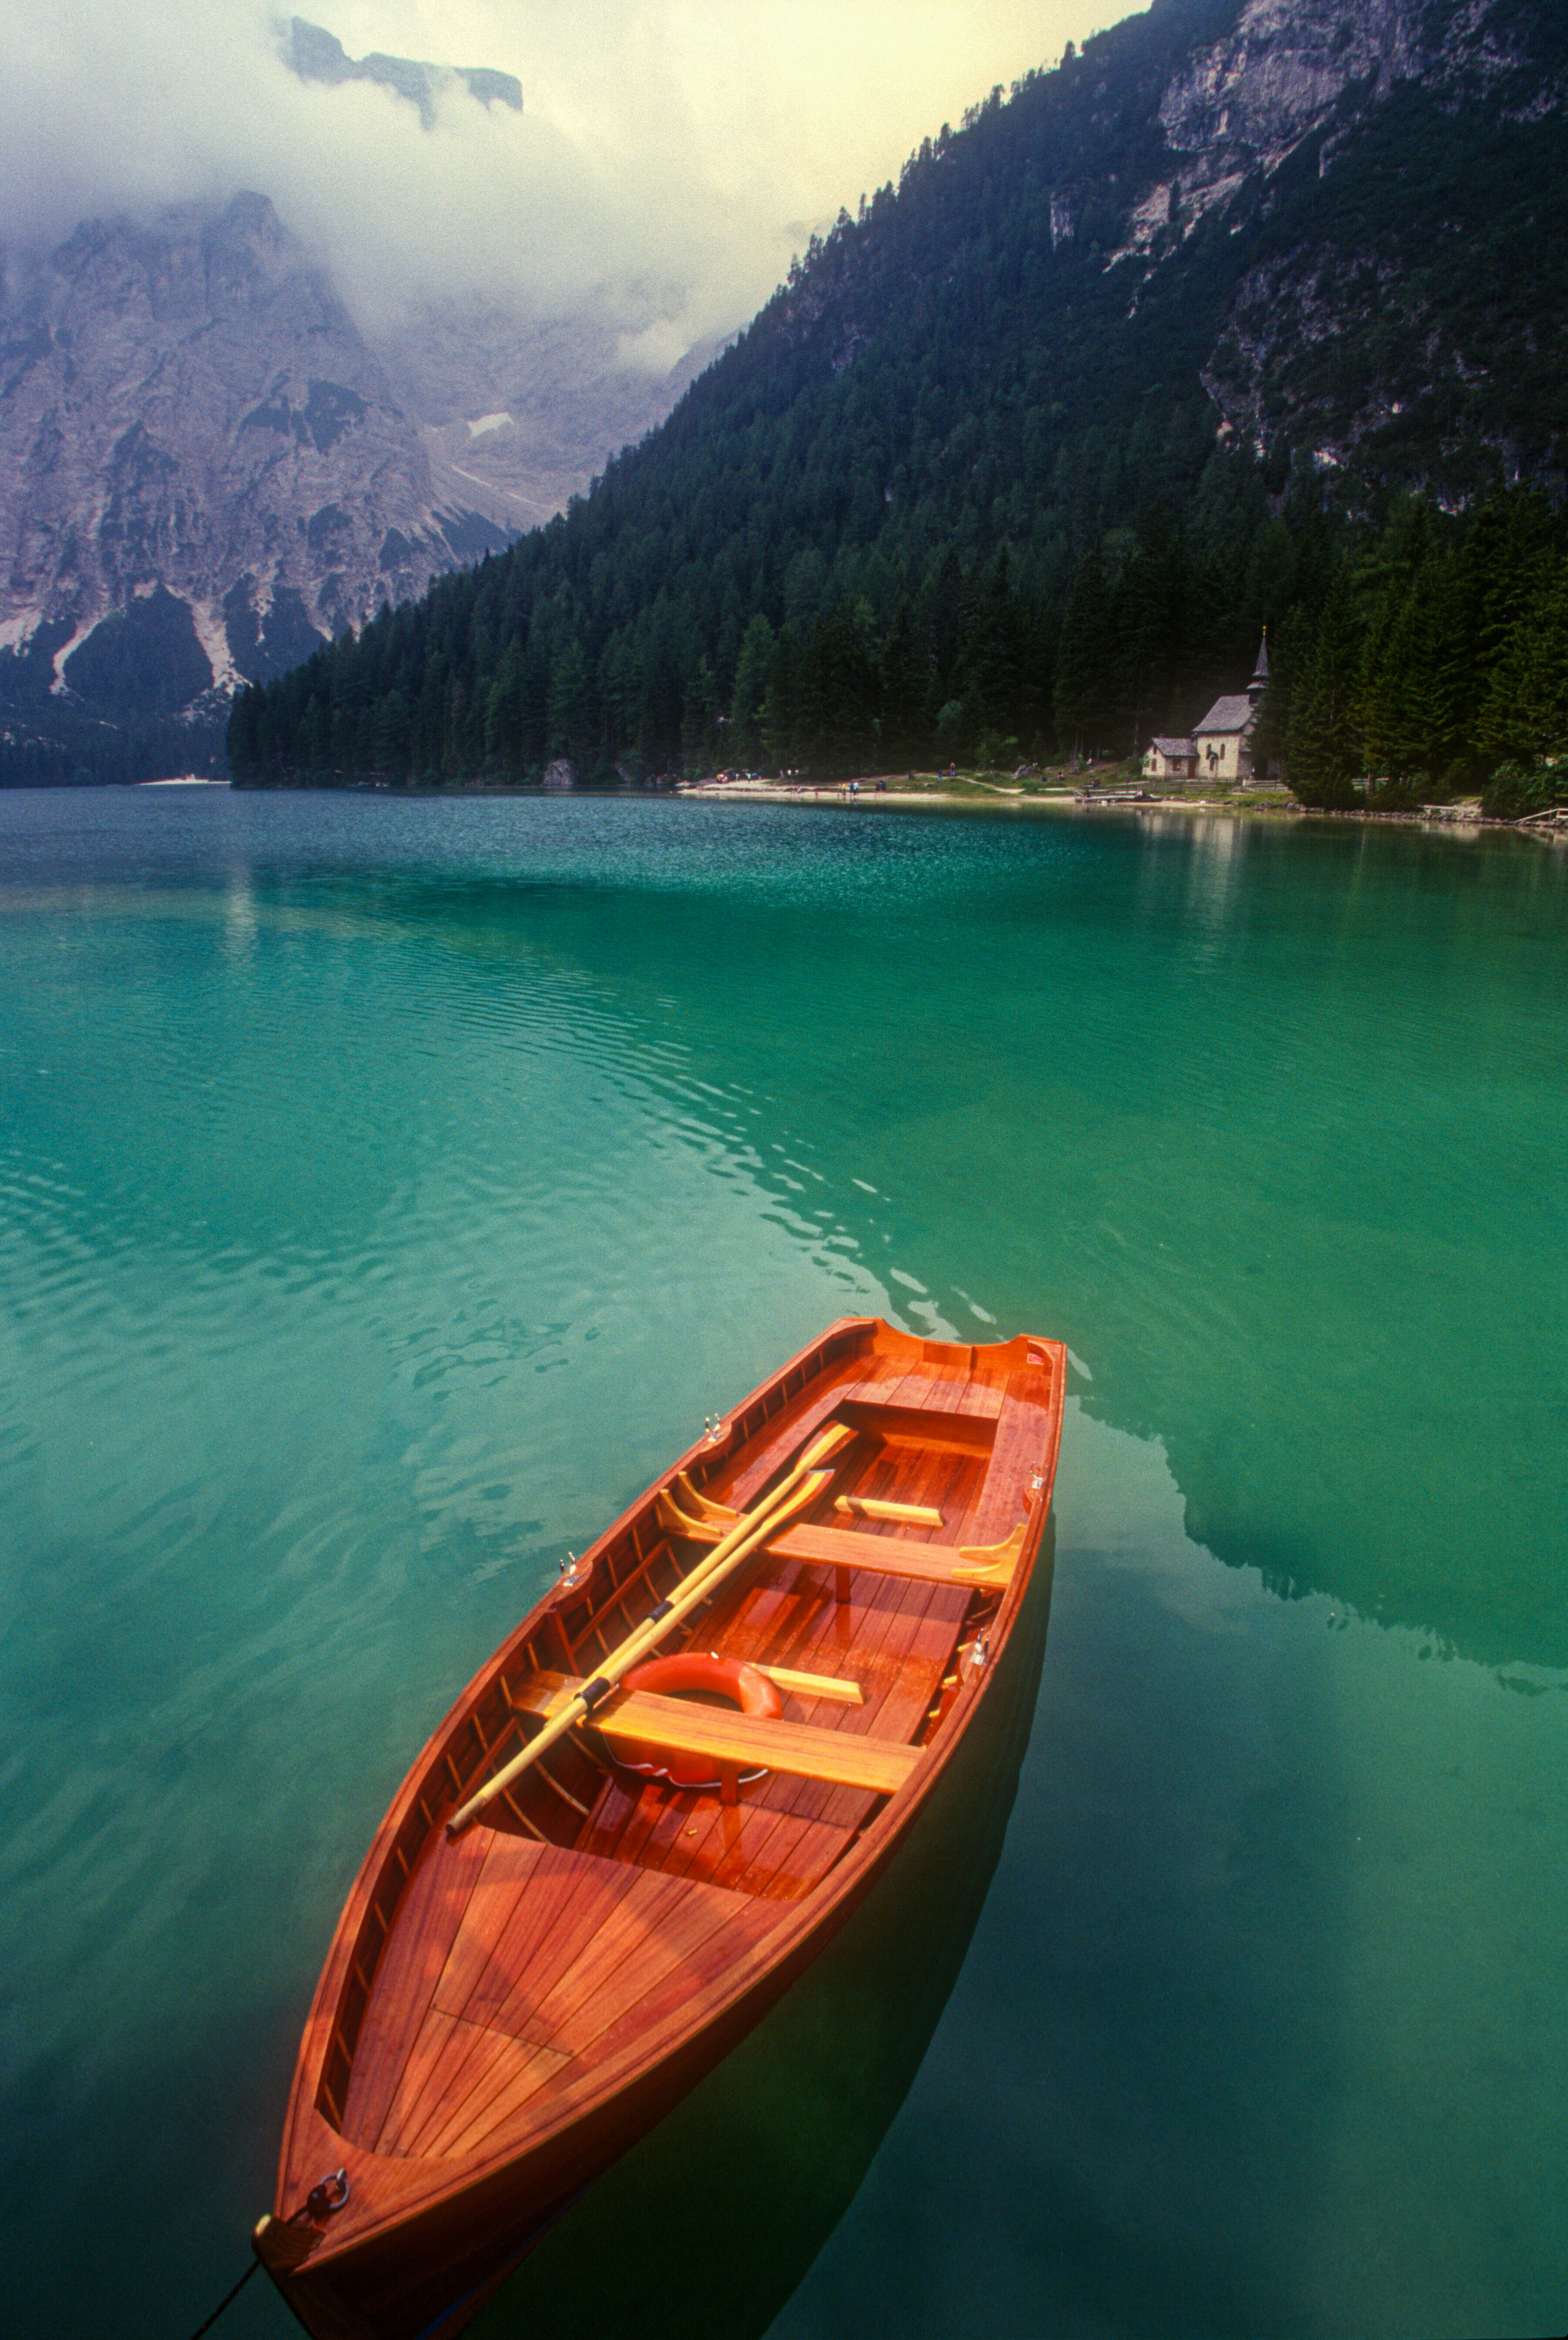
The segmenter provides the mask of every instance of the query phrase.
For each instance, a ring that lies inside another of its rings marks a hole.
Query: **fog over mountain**
[[[469,0],[438,7],[409,0],[352,0],[303,34],[260,0],[160,0],[132,13],[110,0],[15,0],[0,88],[0,202],[7,243],[50,243],[93,214],[226,199],[243,187],[267,194],[288,229],[327,264],[357,323],[373,335],[422,302],[469,294],[554,315],[589,311],[614,319],[632,362],[660,375],[691,345],[737,328],[778,282],[811,227],[890,174],[933,124],[1056,53],[1090,17],[1081,0],[859,0],[850,8],[798,0],[783,10],[757,0]],[[334,45],[352,71],[337,77],[323,60]],[[426,76],[417,102],[397,83]]]
[[[324,25],[247,0],[165,0],[132,15],[106,0],[21,0],[11,11],[0,114],[0,743],[35,778],[106,769],[93,741],[141,729],[126,771],[184,753],[181,739],[146,727],[185,722],[193,763],[214,752],[226,693],[563,507],[619,447],[648,431],[844,202],[891,175],[925,130],[1083,31],[1083,0],[978,0],[972,5],[742,0],[536,0],[523,7],[355,0]]]

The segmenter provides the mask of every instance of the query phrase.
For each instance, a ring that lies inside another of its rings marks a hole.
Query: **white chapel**
[[[1265,635],[1246,691],[1225,696],[1216,701],[1190,738],[1155,737],[1145,752],[1143,768],[1145,777],[1151,779],[1194,778],[1213,784],[1246,785],[1255,778],[1250,742],[1269,673]]]
[[[1269,671],[1265,634],[1261,643],[1253,675],[1245,692],[1220,697],[1194,730],[1197,778],[1205,781],[1245,785],[1255,778],[1251,742]]]

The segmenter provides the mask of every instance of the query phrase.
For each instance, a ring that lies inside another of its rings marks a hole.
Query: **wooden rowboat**
[[[320,2340],[452,2340],[575,2195],[657,2122],[773,2005],[861,1901],[945,1775],[1021,1611],[1047,1516],[1060,1433],[1066,1351],[1029,1336],[990,1347],[924,1341],[867,1318],[831,1326],[662,1477],[601,1537],[482,1668],[422,1750],[381,1826],[339,1921],[307,2023],[290,2095],[273,2212],[257,2226],[254,2248],[297,2317]],[[630,1680],[653,1654],[727,1667],[755,1711],[700,1705]]]

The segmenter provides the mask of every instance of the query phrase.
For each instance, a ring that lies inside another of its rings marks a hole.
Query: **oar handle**
[[[810,1471],[802,1463],[763,1505],[759,1506],[683,1584],[681,1591],[607,1657],[596,1673],[519,1753],[469,1799],[444,1826],[447,1839],[454,1841],[487,1805],[610,1694],[623,1676],[715,1589],[718,1582],[760,1544],[770,1540],[786,1519],[812,1501],[832,1474],[828,1471]]]

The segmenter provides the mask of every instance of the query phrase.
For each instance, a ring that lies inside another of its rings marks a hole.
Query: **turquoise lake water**
[[[603,2335],[1059,2335],[1561,2334],[1568,2321],[1568,869],[1551,848],[1393,829],[629,802],[250,796],[177,790],[0,795],[0,1703],[10,1804],[2,1869],[5,2323],[18,2333],[182,2340],[247,2263],[305,2006],[343,1893],[405,1763],[457,1689],[557,1569],[702,1425],[837,1314],[870,1309],[933,1333],[1060,1335],[1077,1364],[1057,1488],[1055,1590],[1015,1804],[980,1796],[739,2060],[556,2231],[486,2325],[522,2335],[573,2299]],[[294,2328],[260,2280],[219,2328],[236,2340]]]

